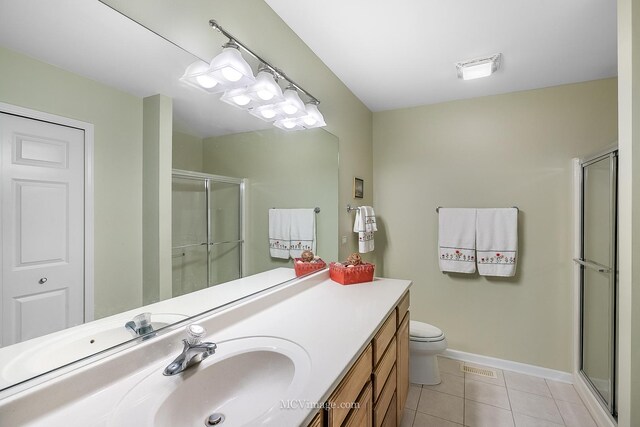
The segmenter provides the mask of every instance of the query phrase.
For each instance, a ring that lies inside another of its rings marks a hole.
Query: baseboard
[[[442,352],[442,356],[462,361],[496,368],[544,378],[561,382],[574,383],[574,376],[570,373],[532,365],[486,356],[449,349]]]
[[[582,377],[577,373],[575,373],[573,383],[574,387],[585,405],[599,427],[616,427],[617,423],[612,418],[608,412],[604,409]]]

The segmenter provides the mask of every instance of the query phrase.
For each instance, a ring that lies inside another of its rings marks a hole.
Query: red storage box
[[[347,285],[373,281],[375,265],[373,264],[362,264],[357,266],[349,267],[342,265],[337,265],[333,261],[330,265],[330,277],[332,280],[344,285]]]
[[[297,277],[304,275],[326,268],[326,264],[323,260],[319,259],[314,263],[306,262],[298,263],[298,261],[301,261],[301,258],[294,258],[294,265],[296,276]]]

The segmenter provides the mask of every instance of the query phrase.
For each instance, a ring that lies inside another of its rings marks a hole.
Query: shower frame
[[[177,178],[204,182],[206,213],[206,241],[199,244],[195,244],[183,245],[175,247],[172,244],[172,250],[202,245],[206,245],[207,249],[207,263],[206,267],[207,281],[207,287],[211,287],[211,254],[212,246],[224,244],[231,244],[235,243],[240,245],[239,256],[239,278],[244,277],[246,269],[245,261],[246,257],[245,219],[246,215],[245,211],[246,207],[245,197],[246,193],[246,179],[197,172],[177,169],[172,169],[172,179]],[[212,242],[211,231],[211,183],[222,183],[239,185],[239,201],[238,220],[240,236],[238,240],[216,242]]]
[[[587,396],[582,395],[602,409],[604,417],[598,417],[601,422],[613,425],[617,424],[617,370],[618,341],[617,337],[618,325],[618,250],[617,183],[618,147],[614,144],[606,149],[581,159],[574,159],[574,201],[576,220],[574,254],[574,259],[576,271],[576,283],[575,318],[576,324],[575,343],[575,363],[576,387],[579,392],[587,390]],[[610,327],[610,345],[612,352],[609,365],[610,379],[610,395],[607,402],[600,392],[583,369],[584,353],[584,285],[585,269],[594,269],[600,271],[609,270],[610,295],[612,303],[612,317]],[[604,266],[584,259],[585,207],[585,196],[584,169],[588,166],[608,158],[610,163],[610,177],[611,189],[609,204],[611,222],[609,226],[611,241],[609,253],[609,266]]]

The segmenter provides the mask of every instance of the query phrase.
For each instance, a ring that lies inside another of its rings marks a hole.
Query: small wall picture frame
[[[360,178],[354,177],[353,190],[353,197],[358,199],[362,199],[364,196],[364,180]]]

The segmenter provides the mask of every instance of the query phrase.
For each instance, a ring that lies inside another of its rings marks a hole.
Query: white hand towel
[[[285,209],[269,209],[269,240],[270,256],[276,258],[289,259],[290,255],[290,244],[291,216],[289,210]]]
[[[439,249],[438,253],[440,270],[444,272],[474,273],[476,270],[475,253],[476,227],[476,209],[439,208],[439,234],[438,239]]]
[[[377,229],[375,213],[372,207],[368,206],[362,206],[357,210],[353,231],[358,233],[359,249],[359,253],[365,253],[373,251],[375,247],[374,240],[374,233]]]
[[[517,208],[505,208],[501,209],[478,209],[477,218],[477,256],[478,270],[481,275],[510,277],[515,275],[517,255],[517,241],[518,227],[517,222],[518,212]]]
[[[315,255],[316,249],[316,215],[314,209],[289,209],[291,220],[291,225],[290,240],[291,238],[290,254],[291,258],[299,258],[304,250],[311,250]]]
[[[365,206],[365,230],[368,231],[373,232],[377,231],[377,227],[375,213],[372,207],[368,206]]]

